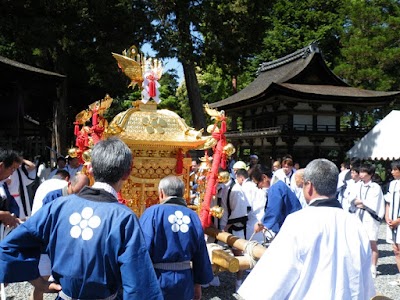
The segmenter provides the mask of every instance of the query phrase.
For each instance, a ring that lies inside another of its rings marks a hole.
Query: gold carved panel
[[[124,184],[121,190],[123,197],[126,201],[127,206],[131,208],[139,218],[144,211],[144,210],[152,205],[159,203],[158,192],[158,185],[160,180],[166,176],[171,175],[176,175],[176,155],[174,151],[154,150],[132,150],[134,158],[132,171],[129,178]],[[191,163],[191,158],[183,158],[183,171],[180,176],[184,182],[186,187],[184,197],[189,204],[189,196],[190,189],[189,182],[189,178]],[[146,157],[142,157],[138,155],[149,155]]]

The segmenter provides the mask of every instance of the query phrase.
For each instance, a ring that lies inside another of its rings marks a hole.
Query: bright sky
[[[175,69],[177,72],[179,85],[184,79],[183,68],[181,62],[180,64],[176,58],[171,58],[173,59],[163,59],[164,71],[164,72],[170,69]],[[146,43],[142,45],[141,50],[144,54],[145,56],[154,57],[156,58],[156,53],[152,48],[150,43]]]

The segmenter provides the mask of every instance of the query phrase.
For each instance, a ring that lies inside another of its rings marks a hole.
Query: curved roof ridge
[[[10,59],[3,56],[0,56],[0,62],[10,66],[28,71],[46,75],[58,77],[63,78],[67,77],[66,76],[58,73],[49,71],[42,69],[29,65],[13,60]]]
[[[320,50],[317,43],[313,42],[307,46],[292,53],[278,59],[271,61],[262,63],[259,68],[257,72],[257,74],[279,67],[283,65],[291,62],[300,58],[305,58],[314,52],[316,53],[320,53]]]

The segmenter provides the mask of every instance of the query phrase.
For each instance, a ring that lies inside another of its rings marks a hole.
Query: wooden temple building
[[[65,90],[64,85],[66,76],[38,68],[12,60],[0,55],[0,95],[2,103],[0,113],[0,146],[14,149],[19,151],[23,151],[25,157],[33,159],[33,156],[38,154],[46,156],[49,151],[45,146],[55,148],[58,143],[58,149],[65,149],[66,145],[59,144],[67,144],[59,138],[57,144],[55,141],[55,134],[65,136],[65,116],[59,119],[56,124],[56,115],[60,113],[60,104],[65,98]]]
[[[241,159],[247,159],[249,154],[257,153],[261,162],[269,164],[273,160],[278,159],[287,154],[291,154],[296,162],[303,166],[314,158],[324,157],[340,163],[345,157],[346,151],[352,147],[355,140],[362,137],[369,128],[361,128],[355,123],[347,127],[341,126],[341,117],[348,111],[367,113],[372,110],[387,105],[400,97],[400,91],[388,92],[365,90],[352,87],[333,73],[328,67],[319,48],[315,43],[306,47],[279,59],[261,64],[256,79],[244,89],[226,99],[210,104],[210,107],[225,110],[226,114],[231,120],[230,128],[226,135],[227,139],[235,146]]]

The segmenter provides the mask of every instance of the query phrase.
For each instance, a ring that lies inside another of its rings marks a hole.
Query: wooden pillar
[[[318,131],[318,108],[322,105],[318,104],[312,104],[310,105],[313,111],[312,117],[313,115],[313,122],[312,127],[313,125],[313,131],[316,132]]]

